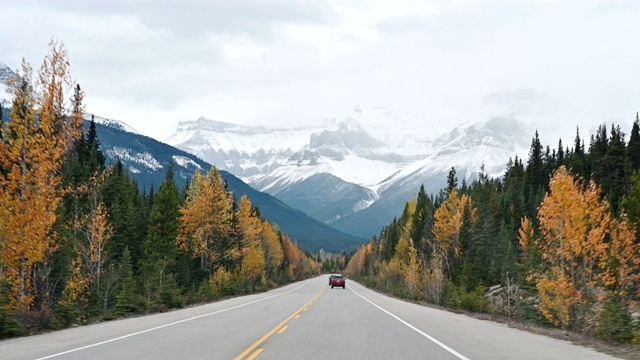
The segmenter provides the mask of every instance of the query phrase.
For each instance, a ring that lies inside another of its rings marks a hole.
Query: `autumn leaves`
[[[505,183],[482,176],[469,186],[452,187],[432,200],[421,190],[416,199],[408,203],[401,217],[382,230],[379,238],[374,238],[355,253],[347,267],[347,273],[371,286],[403,297],[427,301],[452,308],[502,313],[529,319],[540,319],[557,326],[596,334],[608,339],[630,341],[634,335],[631,314],[638,309],[640,274],[640,246],[636,236],[637,227],[624,212],[638,201],[630,196],[624,196],[620,212],[617,216],[595,182],[573,176],[565,166],[560,165],[551,173],[547,190],[539,199],[531,217],[523,211],[522,198],[513,188],[522,188],[518,172],[512,172]],[[490,304],[486,292],[487,286],[502,283],[504,297]],[[631,188],[636,189],[638,176],[633,175]]]
[[[608,203],[602,199],[599,188],[592,182],[585,186],[575,179],[564,167],[560,167],[554,174],[550,182],[549,189],[538,211],[540,235],[534,234],[532,222],[528,218],[523,219],[519,235],[519,242],[525,257],[538,257],[542,260],[535,268],[529,269],[527,279],[534,282],[539,292],[542,313],[551,322],[565,328],[577,322],[595,322],[599,314],[593,304],[600,304],[613,297],[621,302],[626,309],[635,306],[638,299],[637,288],[640,264],[640,249],[636,241],[634,230],[624,214],[618,220],[612,216]]]
[[[31,66],[24,61],[19,76],[10,80],[10,88],[14,96],[10,120],[2,131],[3,142],[0,142],[0,259],[0,275],[11,284],[15,306],[19,308],[31,307],[35,294],[34,283],[40,272],[47,270],[40,267],[34,269],[33,264],[40,263],[57,248],[56,237],[51,234],[52,227],[56,220],[56,210],[62,198],[61,173],[63,157],[75,139],[81,136],[82,110],[80,104],[72,104],[72,114],[68,116],[68,106],[63,97],[72,90],[72,83],[68,73],[68,64],[65,47],[53,40],[50,44],[50,52],[45,59],[34,81]]]
[[[295,252],[300,250],[292,246],[288,238],[284,237],[282,246],[278,234],[268,222],[260,219],[256,210],[246,196],[242,196],[238,209],[234,212],[234,200],[231,193],[226,190],[224,182],[214,167],[206,175],[196,172],[187,192],[187,197],[180,211],[181,227],[178,243],[180,247],[200,259],[201,271],[214,272],[220,263],[235,264],[234,276],[247,282],[251,289],[265,286],[267,279],[275,277],[285,258],[285,249],[290,261],[287,271],[294,275],[294,269],[301,266],[300,261],[305,257]],[[239,232],[237,242],[230,235],[236,228]],[[221,277],[226,276],[218,271],[216,276]],[[232,223],[237,221],[237,227]]]
[[[83,123],[83,91],[70,79],[67,52],[61,43],[53,41],[35,80],[29,65],[24,61],[20,74],[12,79],[10,88],[13,98],[9,122],[0,123],[0,290],[0,338],[38,329],[58,328],[91,320],[182,306],[186,303],[212,300],[220,297],[262,290],[319,273],[319,265],[275,226],[263,220],[246,196],[237,201],[215,168],[194,174],[186,189],[179,189],[174,178],[173,161],[168,168],[165,178],[157,191],[139,191],[150,184],[139,184],[129,178],[127,171],[119,161],[112,167],[106,167],[100,150],[95,123],[91,123],[85,138]],[[18,326],[8,330],[6,318]]]

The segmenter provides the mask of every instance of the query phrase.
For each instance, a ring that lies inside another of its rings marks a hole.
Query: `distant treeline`
[[[498,313],[542,324],[548,324],[593,334],[609,340],[629,342],[640,339],[639,312],[640,286],[640,122],[637,113],[628,143],[619,126],[600,126],[587,148],[578,130],[572,147],[564,147],[560,139],[557,148],[543,147],[536,131],[526,163],[517,157],[510,159],[503,179],[492,179],[482,173],[472,184],[459,183],[454,168],[449,172],[447,188],[434,196],[428,196],[422,187],[414,200],[407,203],[402,214],[353,255],[347,267],[348,274],[370,286],[406,298],[426,301],[451,308]]]
[[[227,296],[263,290],[318,274],[321,267],[275,226],[262,219],[259,212],[245,196],[237,203],[215,168],[204,174],[196,172],[185,189],[179,189],[174,178],[174,168],[171,164],[159,189],[141,192],[120,162],[107,168],[93,120],[86,134],[83,127],[83,93],[80,86],[71,82],[66,50],[61,43],[52,40],[49,52],[35,78],[29,64],[23,61],[22,68],[9,84],[13,97],[8,121],[0,124],[0,338],[24,334],[126,315],[181,307],[187,304],[205,302]],[[70,100],[63,97],[71,92]]]

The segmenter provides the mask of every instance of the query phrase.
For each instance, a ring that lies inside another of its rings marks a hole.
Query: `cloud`
[[[522,88],[514,90],[488,94],[485,98],[485,102],[491,105],[497,105],[513,116],[527,116],[531,115],[542,116],[549,112],[555,105],[547,93],[538,93],[530,88]]]
[[[184,39],[205,38],[210,34],[229,34],[264,39],[275,29],[287,24],[308,23],[330,23],[332,16],[331,9],[322,2],[279,0],[264,1],[258,0],[218,0],[214,1],[196,0],[144,0],[134,1],[122,0],[100,1],[68,0],[53,1],[43,0],[27,0],[13,1],[9,0],[9,4],[17,4],[21,7],[44,8],[58,12],[72,13],[82,16],[117,16],[124,15],[138,18],[141,24],[153,30],[160,30]]]
[[[417,122],[437,128],[513,114],[536,117],[541,122],[570,124],[616,120],[635,116],[640,98],[640,72],[634,70],[640,62],[640,43],[636,41],[638,6],[636,0],[432,0],[368,0],[285,1],[281,0],[155,1],[7,0],[0,2],[0,45],[0,60],[15,68],[23,55],[37,67],[44,56],[49,39],[54,34],[68,46],[72,72],[87,93],[87,106],[100,115],[134,121],[131,125],[145,133],[164,138],[179,119],[202,116],[256,124],[299,124],[327,117],[343,118],[358,104],[384,105],[392,110],[416,114]]]

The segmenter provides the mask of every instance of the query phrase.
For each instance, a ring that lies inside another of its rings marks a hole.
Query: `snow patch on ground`
[[[114,158],[118,158],[125,162],[138,164],[148,169],[155,170],[161,169],[163,167],[158,160],[155,159],[151,154],[147,152],[141,153],[134,153],[131,149],[116,147],[106,150],[106,153],[110,156]]]
[[[172,157],[174,162],[179,166],[186,168],[190,166],[195,167],[201,170],[203,170],[201,166],[191,159],[186,157],[175,155]]]

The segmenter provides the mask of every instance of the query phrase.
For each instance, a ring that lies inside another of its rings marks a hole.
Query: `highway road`
[[[326,275],[263,293],[240,297],[171,312],[80,327],[34,336],[8,340],[0,342],[0,359],[203,359],[488,359],[613,359],[614,357],[566,342],[510,328],[504,325],[405,302],[379,294],[347,279],[347,289],[330,289]]]

